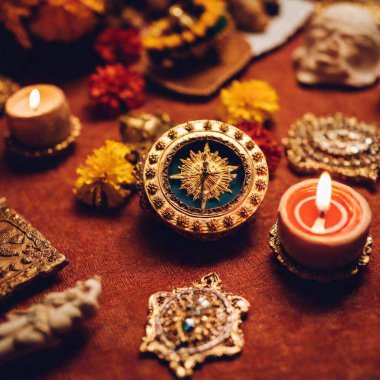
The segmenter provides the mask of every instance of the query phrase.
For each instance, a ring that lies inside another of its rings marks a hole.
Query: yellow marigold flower
[[[126,145],[122,143],[110,140],[106,140],[104,146],[94,150],[92,154],[87,157],[84,166],[79,166],[76,171],[79,176],[76,182],[74,191],[80,200],[87,204],[94,206],[99,206],[114,207],[120,205],[131,192],[127,187],[134,182],[134,166],[126,159],[127,155],[131,154],[131,149]]]
[[[221,105],[220,110],[220,118],[224,121],[230,124],[235,125],[245,121],[251,121],[264,122],[273,118],[274,114],[279,111],[278,96],[274,88],[265,81],[252,79],[254,80],[242,81],[234,81],[229,87],[222,90],[220,94],[220,101]]]

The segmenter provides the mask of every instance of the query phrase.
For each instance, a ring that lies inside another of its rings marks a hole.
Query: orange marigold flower
[[[145,100],[145,81],[141,74],[135,72],[129,69],[125,66],[121,64],[107,65],[103,67],[97,67],[96,72],[90,76],[89,95],[97,109],[102,113],[108,116],[113,116],[124,111],[142,106]]]

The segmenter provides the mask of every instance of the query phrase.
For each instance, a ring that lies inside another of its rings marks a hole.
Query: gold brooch
[[[310,113],[305,115],[294,123],[289,130],[288,137],[283,140],[286,150],[287,158],[291,167],[300,174],[315,174],[323,171],[327,171],[339,178],[365,182],[375,184],[379,176],[380,164],[380,134],[376,125],[365,123],[337,112],[336,116],[317,117]]]
[[[137,171],[138,183],[143,207],[154,215],[162,222],[182,235],[203,240],[214,240],[224,236],[252,219],[263,200],[268,186],[268,169],[264,155],[255,142],[247,135],[235,127],[218,121],[208,120],[198,120],[175,126],[159,138],[139,165]]]
[[[243,334],[240,328],[242,314],[248,311],[250,304],[246,299],[224,292],[221,281],[217,273],[210,273],[194,283],[189,287],[175,289],[171,292],[159,292],[152,295],[149,300],[149,313],[145,336],[140,348],[142,352],[153,352],[160,358],[169,362],[170,367],[175,373],[177,377],[181,378],[192,375],[194,367],[210,356],[220,357],[224,355],[230,356],[240,352],[244,344]]]

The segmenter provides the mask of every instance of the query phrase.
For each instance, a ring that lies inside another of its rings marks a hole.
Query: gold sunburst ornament
[[[224,355],[231,356],[240,352],[244,344],[244,338],[240,327],[242,315],[246,313],[250,306],[249,302],[242,297],[233,295],[223,290],[220,277],[215,273],[210,273],[194,283],[189,287],[176,288],[171,292],[159,292],[152,295],[149,299],[149,313],[145,336],[140,348],[142,352],[153,352],[160,358],[169,362],[170,367],[175,373],[177,377],[182,378],[192,375],[193,369],[198,363],[202,363],[207,357],[213,356],[220,357]]]
[[[141,205],[165,224],[186,237],[208,240],[214,240],[224,236],[252,219],[263,200],[268,186],[268,169],[264,155],[256,143],[246,134],[234,126],[219,121],[209,120],[197,120],[178,125],[167,131],[155,142],[146,156],[138,166],[137,173],[137,182],[141,197]]]
[[[206,143],[203,151],[194,152],[190,150],[190,156],[186,159],[181,159],[183,165],[179,167],[181,173],[169,176],[172,179],[177,179],[181,180],[181,189],[185,189],[189,195],[193,196],[193,200],[201,199],[201,209],[205,210],[208,199],[215,199],[219,201],[219,196],[227,192],[232,193],[229,187],[232,180],[236,178],[236,174],[231,173],[239,167],[230,165],[227,158],[221,158],[218,151],[211,152],[208,142]]]

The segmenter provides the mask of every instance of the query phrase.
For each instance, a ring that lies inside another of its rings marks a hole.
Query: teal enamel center
[[[209,139],[211,140],[200,140],[194,141],[186,145],[176,152],[172,160],[169,165],[168,171],[169,177],[181,172],[179,167],[183,164],[181,159],[187,159],[190,155],[190,151],[197,153],[204,150],[207,143],[209,145],[211,152],[218,151],[220,157],[228,159],[228,164],[238,168],[232,172],[237,176],[229,183],[229,189],[232,192],[226,192],[220,195],[219,200],[215,199],[210,199],[207,201],[206,208],[210,209],[222,206],[232,201],[242,190],[244,183],[245,175],[242,161],[236,152],[225,144]],[[182,202],[188,206],[199,209],[201,208],[201,199],[193,199],[193,196],[189,195],[185,189],[181,189],[181,181],[177,179],[170,179],[170,188],[174,195]]]

